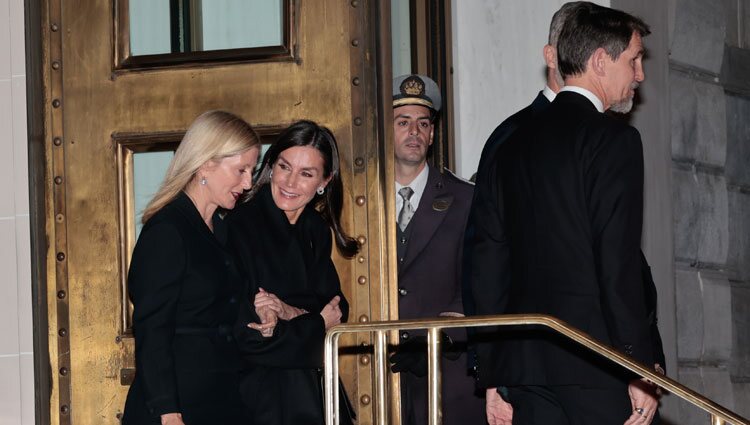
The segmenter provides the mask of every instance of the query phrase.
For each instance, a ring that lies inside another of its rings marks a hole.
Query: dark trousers
[[[520,386],[508,388],[508,400],[513,407],[513,425],[621,425],[632,413],[632,408],[626,386],[612,389],[590,388],[574,385],[564,386]],[[651,424],[659,424],[658,411]]]

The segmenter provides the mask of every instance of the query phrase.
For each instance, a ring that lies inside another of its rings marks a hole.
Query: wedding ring
[[[639,407],[634,409],[639,415],[643,416],[644,414],[644,408]]]

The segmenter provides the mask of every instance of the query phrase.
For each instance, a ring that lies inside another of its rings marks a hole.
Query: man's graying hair
[[[574,10],[588,2],[580,1],[576,1],[574,2],[569,2],[562,5],[559,10],[554,13],[550,25],[548,40],[549,45],[556,48],[564,23]]]
[[[634,31],[642,37],[650,34],[649,26],[640,19],[619,10],[604,7],[588,2],[578,2],[581,3],[565,21],[557,44],[558,62],[558,67],[563,77],[574,75],[579,75],[585,72],[588,60],[598,48],[603,48],[613,60],[617,60],[622,52],[627,49]]]

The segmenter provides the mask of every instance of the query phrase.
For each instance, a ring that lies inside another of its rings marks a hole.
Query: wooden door
[[[267,141],[295,119],[312,119],[331,128],[339,142],[345,191],[344,227],[362,243],[362,252],[352,260],[333,257],[351,307],[349,320],[366,321],[394,317],[388,283],[395,280],[394,263],[386,248],[392,244],[394,207],[387,192],[392,190],[392,171],[382,159],[391,155],[383,122],[390,123],[390,110],[377,101],[390,91],[390,46],[378,40],[389,9],[370,1],[314,0],[280,0],[282,34],[279,43],[250,48],[229,48],[197,53],[188,50],[205,47],[200,38],[207,29],[188,19],[200,13],[200,5],[230,3],[194,0],[158,1],[169,5],[169,19],[165,24],[188,29],[170,38],[171,53],[137,54],[132,50],[139,36],[130,31],[139,25],[131,21],[132,0],[96,0],[78,1],[44,0],[42,14],[42,28],[45,105],[45,180],[47,255],[46,262],[48,341],[51,376],[50,418],[53,424],[117,424],[134,370],[134,349],[125,276],[137,229],[137,180],[144,180],[134,166],[141,154],[172,150],[191,121],[206,109],[224,109],[239,115],[258,128]],[[342,356],[342,377],[364,424],[372,422],[372,374],[367,353]],[[354,348],[370,342],[367,335],[346,342]]]

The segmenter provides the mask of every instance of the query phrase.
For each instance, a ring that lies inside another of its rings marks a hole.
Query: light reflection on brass
[[[365,394],[363,394],[360,399],[361,403],[364,405],[369,405],[371,401],[371,399],[369,395]]]
[[[343,334],[376,333],[380,342],[375,349],[375,357],[384,357],[386,346],[382,341],[385,331],[392,331],[424,329],[429,330],[428,359],[429,411],[430,425],[437,425],[441,423],[441,411],[439,386],[440,382],[439,364],[440,360],[439,351],[440,344],[439,331],[444,329],[495,326],[541,325],[549,328],[607,359],[631,371],[653,383],[664,390],[685,400],[710,414],[712,425],[721,425],[728,423],[739,425],[750,425],[750,421],[729,410],[666,376],[656,373],[651,366],[645,366],[558,319],[546,315],[519,314],[509,315],[460,317],[462,318],[446,317],[435,319],[418,319],[362,323],[347,323],[338,325],[328,330],[325,341],[324,376],[325,415],[326,425],[333,425],[339,423],[334,414],[338,409],[338,397],[335,397],[338,377],[338,341]],[[385,371],[375,367],[376,388],[383,388],[387,377]],[[377,411],[385,411],[386,397],[377,397]]]
[[[358,281],[359,284],[362,285],[366,284],[367,282],[367,278],[364,276],[359,276]]]
[[[364,196],[358,196],[356,199],[356,203],[358,206],[362,206],[365,204],[366,200]]]

